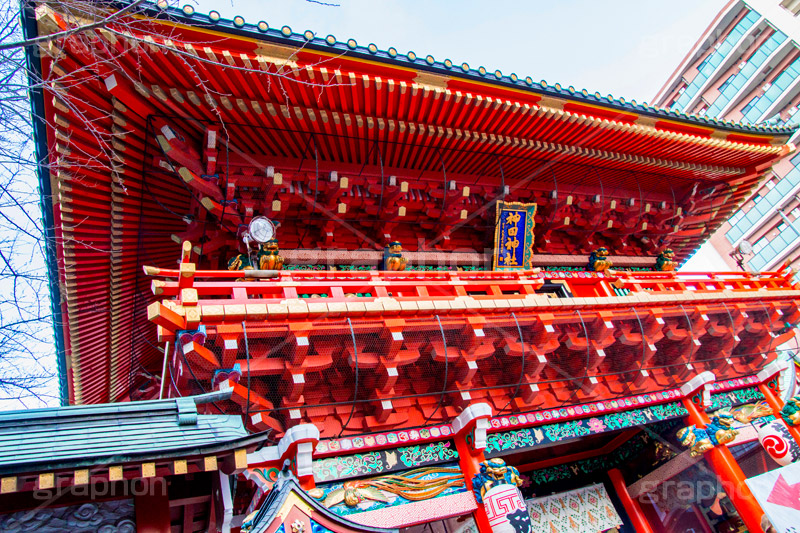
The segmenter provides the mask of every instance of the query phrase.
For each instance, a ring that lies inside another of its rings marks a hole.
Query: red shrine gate
[[[719,122],[445,60],[282,29],[156,4],[100,28],[57,36],[28,59],[43,88],[34,95],[42,190],[52,245],[49,252],[63,356],[60,360],[64,399],[76,404],[177,398],[220,390],[197,416],[238,415],[252,435],[225,443],[226,468],[208,491],[220,531],[372,531],[387,525],[415,533],[424,523],[447,529],[503,530],[491,520],[543,521],[544,493],[599,503],[580,515],[606,518],[588,527],[651,531],[674,507],[646,503],[637,475],[706,475],[723,485],[715,502],[690,502],[698,521],[741,523],[756,532],[763,512],[743,481],[757,473],[744,459],[756,455],[737,421],[777,416],[795,403],[783,404],[776,359],[800,318],[793,272],[683,274],[670,271],[720,226],[780,159],[793,151],[790,129]],[[530,207],[531,270],[491,271],[497,207],[502,201]],[[41,36],[66,31],[81,20],[42,3],[27,13],[28,32]],[[280,244],[265,239],[254,258],[242,236],[254,219],[272,221]],[[130,463],[126,476],[146,478],[144,466]],[[509,501],[505,516],[494,503]],[[171,517],[153,527],[170,529]],[[691,450],[682,454],[677,434]]]

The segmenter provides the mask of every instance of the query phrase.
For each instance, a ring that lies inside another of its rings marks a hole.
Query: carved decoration
[[[609,251],[606,247],[601,247],[590,254],[588,262],[587,270],[598,272],[605,272],[613,265],[612,261],[608,259]]]
[[[121,500],[81,504],[64,507],[42,508],[32,511],[21,511],[0,516],[0,531],[36,531],[42,533],[54,533],[66,531],[104,531],[123,533],[136,533],[133,499]]]
[[[524,428],[501,432],[489,433],[486,454],[493,454],[498,452],[535,446],[543,444],[548,444],[585,436],[623,429],[686,416],[687,410],[678,402],[671,402],[634,409],[613,411],[587,418],[552,423],[530,428]],[[624,402],[619,408],[625,409]]]
[[[480,463],[480,472],[473,476],[473,489],[476,499],[479,503],[483,503],[483,498],[489,490],[498,485],[507,484],[520,487],[524,481],[520,477],[519,472],[515,467],[507,465],[503,459],[499,458],[492,458]]]
[[[386,257],[386,270],[393,271],[402,271],[406,269],[408,261],[402,254],[403,251],[401,243],[397,241],[393,241],[389,245]]]
[[[319,483],[385,473],[410,468],[421,467],[453,460],[458,458],[458,454],[453,443],[449,441],[441,441],[425,444],[348,455],[341,455],[320,459],[314,459],[313,464],[313,470],[315,481]]]
[[[731,428],[734,421],[734,416],[728,409],[723,409],[718,411],[712,416],[711,421],[706,428],[700,428],[693,425],[685,427],[678,431],[677,435],[683,446],[690,448],[692,457],[697,457],[705,453],[717,445],[724,445],[734,440],[738,434],[738,430]]]
[[[464,492],[465,482],[463,474],[457,464],[437,467],[423,467],[399,473],[366,478],[319,486],[308,491],[309,496],[322,502],[324,506],[341,515],[350,514],[383,507],[390,507],[416,501],[421,501],[456,492]]]
[[[678,264],[674,259],[675,255],[673,250],[669,248],[666,248],[659,254],[656,260],[656,270],[663,271],[674,271]]]
[[[284,258],[279,255],[279,248],[277,239],[271,239],[261,246],[257,255],[259,269],[264,270],[281,270],[284,263]]]
[[[781,410],[780,414],[782,419],[788,424],[792,426],[800,425],[800,396],[794,396],[787,401]]]

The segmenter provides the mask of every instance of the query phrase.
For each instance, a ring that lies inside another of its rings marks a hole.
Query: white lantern
[[[800,447],[789,432],[789,431],[783,420],[775,420],[758,429],[758,437],[759,441],[767,453],[781,466],[785,466],[799,459],[800,459]]]
[[[516,486],[509,484],[503,484],[492,487],[483,497],[484,506],[493,533],[515,533],[521,531],[531,531],[530,516],[521,494]]]

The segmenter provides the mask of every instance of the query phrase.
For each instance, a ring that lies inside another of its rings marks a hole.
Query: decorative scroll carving
[[[476,499],[479,503],[483,503],[483,499],[487,492],[496,486],[507,484],[517,487],[521,486],[523,482],[520,477],[519,472],[515,467],[507,465],[503,459],[499,458],[493,458],[480,463],[480,472],[474,475],[473,480],[473,489]]]

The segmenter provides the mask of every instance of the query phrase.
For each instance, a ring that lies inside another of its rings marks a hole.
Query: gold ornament
[[[386,263],[386,269],[390,271],[404,271],[407,265],[407,259],[403,257],[402,253],[403,251],[401,243],[397,241],[394,241],[389,244],[389,248]]]
[[[275,239],[271,239],[259,247],[258,259],[259,269],[264,270],[281,270],[284,263],[283,257],[279,255],[279,250],[278,241]]]
[[[613,265],[612,261],[608,259],[609,253],[608,249],[604,247],[601,247],[590,254],[587,269],[590,271],[601,272],[605,272]]]

